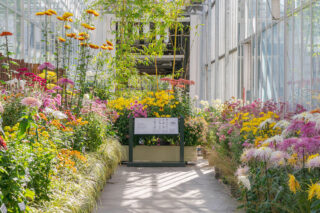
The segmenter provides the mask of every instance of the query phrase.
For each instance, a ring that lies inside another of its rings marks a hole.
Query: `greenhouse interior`
[[[43,212],[54,213],[68,212],[77,213],[225,213],[237,212],[260,213],[320,213],[320,27],[320,0],[0,0],[0,156],[0,213]]]

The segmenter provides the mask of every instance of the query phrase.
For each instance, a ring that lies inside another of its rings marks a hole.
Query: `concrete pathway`
[[[190,166],[183,168],[129,168],[126,166],[120,166],[117,171],[109,181],[101,195],[96,213],[205,213],[222,213],[241,212],[236,209],[238,204],[235,199],[231,198],[226,187],[220,183],[214,178],[213,170],[205,161],[201,161],[195,166]]]

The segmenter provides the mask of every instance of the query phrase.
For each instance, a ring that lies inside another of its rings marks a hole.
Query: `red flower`
[[[7,150],[7,146],[6,143],[2,137],[0,135],[0,148],[2,148],[6,150]]]
[[[5,31],[0,34],[1,38],[3,36],[12,36],[13,34],[11,32]]]

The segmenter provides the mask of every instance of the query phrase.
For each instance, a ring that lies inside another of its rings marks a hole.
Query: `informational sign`
[[[134,134],[137,135],[146,135],[150,134],[170,135],[179,134],[179,123],[178,118],[135,118],[134,129]]]

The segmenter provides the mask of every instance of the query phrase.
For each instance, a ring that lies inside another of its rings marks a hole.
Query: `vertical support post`
[[[129,121],[129,162],[133,162],[133,139],[134,135],[133,130],[134,126],[133,128],[133,118],[134,117],[130,116]]]
[[[179,119],[179,123],[180,139],[180,161],[181,163],[184,162],[184,118],[183,116]]]

